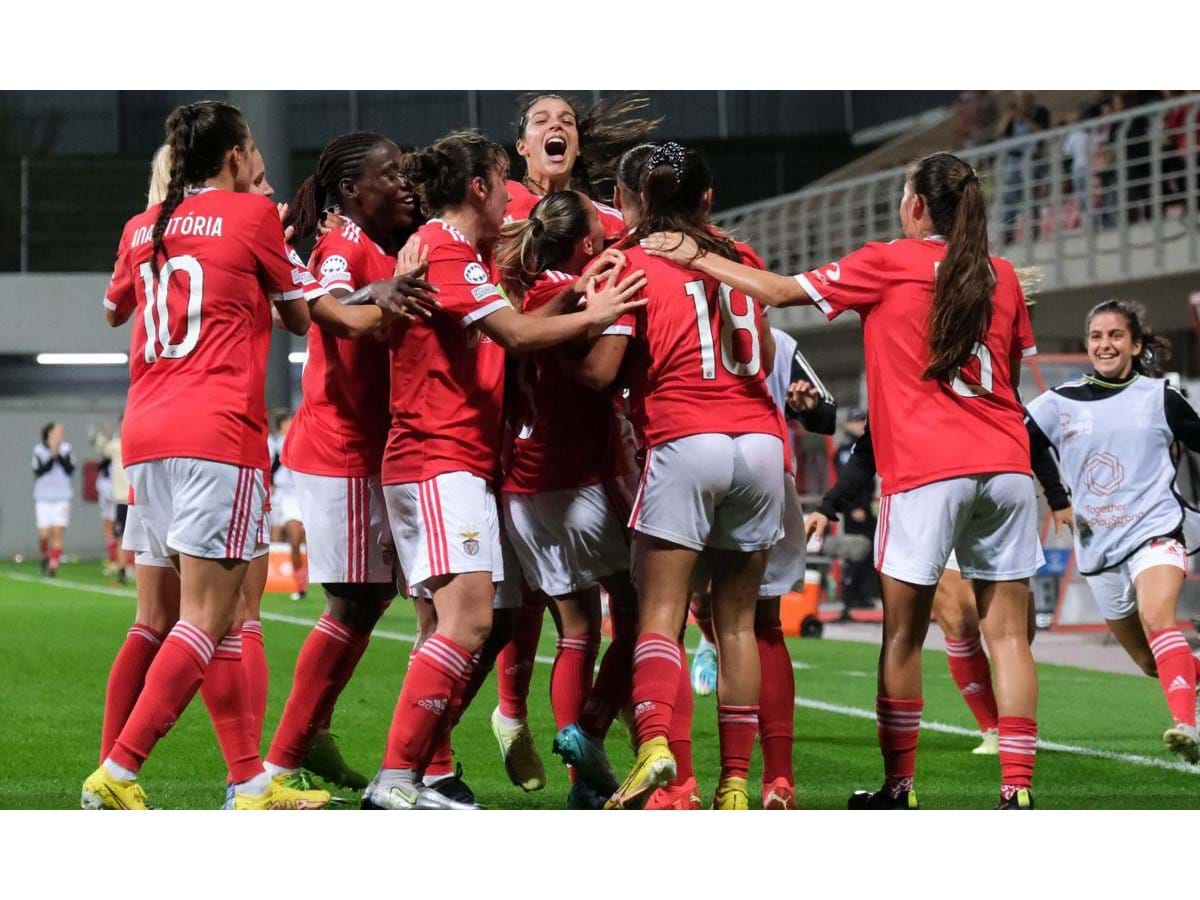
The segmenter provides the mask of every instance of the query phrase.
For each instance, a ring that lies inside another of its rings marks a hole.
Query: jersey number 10
[[[731,304],[732,289],[724,284],[719,284],[718,307],[721,319],[720,338],[722,366],[731,374],[743,377],[753,377],[759,373],[761,366],[761,356],[758,330],[753,301],[745,297],[747,308],[745,313],[737,314],[732,311]],[[685,283],[685,290],[694,303],[701,358],[701,375],[704,380],[716,379],[715,356],[715,344],[708,303],[703,281],[696,280]],[[736,331],[745,331],[749,336],[751,350],[749,360],[745,362],[736,361],[733,352],[733,338]]]
[[[144,282],[146,299],[143,316],[146,335],[144,358],[146,363],[153,364],[159,357],[173,359],[185,357],[196,348],[200,336],[203,289],[203,273],[199,260],[189,255],[170,257],[159,270],[157,285],[149,262],[143,263],[139,269]],[[183,340],[177,344],[171,343],[171,329],[169,320],[168,293],[171,276],[177,272],[186,275],[189,283],[186,328]],[[159,350],[154,349],[157,341]]]

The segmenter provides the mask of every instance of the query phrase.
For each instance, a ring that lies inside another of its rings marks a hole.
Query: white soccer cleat
[[[1200,733],[1195,726],[1182,723],[1177,723],[1164,733],[1163,738],[1164,745],[1171,751],[1181,756],[1192,764],[1200,764]]]
[[[528,792],[540,790],[546,786],[546,775],[543,763],[535,748],[527,720],[511,720],[502,715],[498,706],[491,716],[492,729],[500,748],[507,773],[512,783]]]
[[[973,755],[998,755],[999,751],[999,744],[998,729],[988,729],[982,733],[981,742],[978,746],[971,751]]]

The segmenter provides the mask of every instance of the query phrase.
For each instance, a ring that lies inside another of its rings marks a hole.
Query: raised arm
[[[809,304],[813,302],[809,295],[794,278],[779,275],[710,253],[702,253],[694,241],[685,234],[665,232],[651,235],[642,241],[641,245],[649,255],[667,259],[679,265],[702,272],[757,299],[765,305],[776,307]]]

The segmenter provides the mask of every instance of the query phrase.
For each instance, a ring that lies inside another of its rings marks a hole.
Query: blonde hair
[[[152,160],[151,171],[147,200],[147,208],[160,203],[165,199],[170,178],[171,161],[170,145],[164,144],[156,150]]]

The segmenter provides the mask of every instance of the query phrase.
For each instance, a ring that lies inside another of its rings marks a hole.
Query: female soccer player
[[[768,550],[782,535],[785,460],[780,417],[766,388],[759,311],[752,300],[693,270],[654,261],[635,245],[627,251],[629,263],[647,269],[646,310],[623,320],[632,335],[618,352],[628,373],[635,422],[648,452],[631,520],[639,604],[639,635],[634,654],[633,699],[639,752],[632,771],[605,806],[612,808],[636,807],[676,776],[676,763],[669,746],[674,708],[680,688],[689,693],[679,638],[685,619],[691,573],[702,554],[712,575],[717,635],[721,650],[719,721],[722,767],[714,808],[745,809],[748,805],[745,780],[758,723],[759,662],[754,633],[755,608]],[[713,231],[704,220],[712,185],[709,169],[699,154],[669,142],[653,149],[640,175],[641,218],[631,241],[662,230],[683,231],[698,245],[732,259],[741,256],[731,240]]]
[[[950,673],[980,729],[983,739],[972,752],[977,755],[995,755],[1000,751],[997,727],[998,716],[989,660],[982,647],[978,611],[971,583],[962,576],[952,553],[937,587],[933,603],[933,616],[945,636]],[[836,521],[838,514],[846,511],[847,499],[873,489],[876,467],[869,424],[852,449],[851,454],[835,485],[825,496],[820,505],[806,520],[806,536],[820,540],[824,535],[830,521]],[[1031,466],[1045,493],[1053,518],[1056,537],[1064,527],[1074,529],[1074,520],[1070,499],[1060,480],[1058,468],[1048,448],[1031,443]],[[1033,609],[1030,605],[1028,625],[1031,641],[1035,632]]]
[[[64,441],[64,429],[60,423],[50,422],[42,429],[41,440],[33,449],[32,464],[34,475],[33,495],[35,503],[35,519],[38,533],[42,572],[53,577],[57,575],[62,553],[64,530],[69,525],[71,501],[73,493],[72,477],[75,467],[75,461],[70,444]]]
[[[582,758],[583,778],[573,783],[569,807],[593,807],[588,788],[602,802],[617,786],[603,749],[603,737],[620,707],[628,700],[637,601],[629,575],[629,543],[625,527],[631,503],[623,478],[628,474],[612,391],[594,392],[570,379],[555,351],[544,351],[521,358],[509,407],[513,439],[503,482],[503,512],[507,535],[512,542],[528,585],[550,597],[559,639],[549,688],[557,729],[582,724],[555,738],[556,748]],[[533,312],[566,292],[577,299],[586,294],[586,281],[624,268],[624,256],[616,251],[603,251],[604,229],[596,205],[582,192],[564,191],[544,196],[525,219],[504,226],[496,260],[505,293],[526,312]],[[601,635],[600,585],[609,593],[614,636],[596,678],[597,691],[589,697]]]
[[[269,296],[289,330],[304,334],[310,321],[306,293],[315,299],[314,308],[337,303],[307,286],[289,257],[276,210],[266,199],[248,194],[257,151],[241,113],[227,104],[208,101],[178,108],[166,121],[172,173],[164,203],[134,217],[125,228],[106,302],[108,321],[116,326],[138,311],[147,327],[133,330],[130,390],[123,437],[133,494],[149,549],[157,556],[171,558],[181,573],[181,615],[149,667],[141,693],[103,765],[85,781],[82,800],[85,808],[145,808],[145,796],[135,777],[143,762],[201,685],[219,642],[226,644],[249,560],[257,543],[265,498],[266,418],[263,403],[264,371],[270,336]],[[329,801],[327,792],[290,790],[265,774],[249,729],[223,726],[213,717],[235,787],[234,808],[319,808]],[[368,330],[388,321],[387,314],[375,307],[353,315]]]
[[[1028,579],[1038,568],[1036,505],[1021,406],[1016,394],[1020,358],[1036,352],[1022,291],[1009,262],[988,255],[987,210],[978,177],[968,164],[951,154],[934,153],[910,167],[899,209],[905,240],[869,244],[844,259],[793,278],[766,273],[707,252],[686,237],[662,235],[647,243],[653,253],[694,267],[773,306],[812,303],[831,318],[850,308],[863,318],[869,398],[884,496],[875,547],[886,599],[877,709],[886,780],[880,791],[852,796],[851,808],[916,808],[917,800],[912,787],[922,702],[920,658],[936,585],[952,549],[965,576],[974,581],[982,627],[996,666],[1002,808],[1029,808],[1036,741],[1037,680],[1028,638]]]
[[[334,706],[368,644],[372,629],[396,593],[395,555],[379,476],[388,432],[388,346],[378,335],[348,337],[343,329],[321,325],[309,332],[302,401],[282,447],[282,463],[290,470],[307,537],[310,579],[323,584],[327,607],[299,653],[290,695],[266,760],[269,773],[295,775],[302,766],[356,791],[365,788],[368,780],[347,767],[327,730]],[[312,236],[327,205],[337,204],[342,222],[318,240],[308,263],[321,287],[337,298],[392,278],[398,251],[414,226],[416,197],[401,175],[402,153],[392,141],[377,133],[355,132],[336,137],[321,152],[315,174],[304,180],[285,220],[300,241]]]
[[[395,330],[391,339],[391,426],[382,468],[385,498],[400,564],[413,594],[432,598],[438,622],[434,632],[413,656],[396,708],[381,770],[364,795],[364,805],[377,808],[463,807],[427,788],[420,780],[445,729],[457,718],[475,657],[491,629],[494,585],[504,580],[497,511],[491,484],[497,470],[502,428],[504,351],[530,352],[580,337],[597,335],[627,310],[642,306],[642,301],[627,302],[643,285],[639,274],[601,291],[590,281],[585,311],[539,317],[519,314],[495,288],[482,254],[490,254],[498,237],[509,195],[505,187],[507,156],[503,148],[472,132],[458,132],[406,157],[403,172],[418,190],[424,210],[436,216],[416,232],[428,262],[427,280],[437,288],[439,305],[426,325]]]
[[[600,102],[580,113],[576,102],[556,94],[535,95],[521,104],[515,149],[525,162],[526,173],[521,182],[511,181],[506,184],[511,198],[506,211],[506,221],[525,219],[539,199],[551,193],[575,189],[598,201],[595,182],[610,175],[617,157],[613,148],[626,147],[650,134],[662,120],[636,117],[631,114],[646,108],[647,102],[638,96]],[[598,202],[597,209],[607,238],[614,238],[623,233],[626,227],[619,210]]]
[[[1196,685],[1199,666],[1177,624],[1177,607],[1190,549],[1194,549],[1195,511],[1185,506],[1173,488],[1177,470],[1171,452],[1177,441],[1193,451],[1200,450],[1200,418],[1185,398],[1162,377],[1163,366],[1170,360],[1169,345],[1150,330],[1140,304],[1112,299],[1094,306],[1086,318],[1086,344],[1094,372],[1042,394],[1028,405],[1028,425],[1033,443],[1053,445],[1074,498],[1076,514],[1075,551],[1078,565],[1112,633],[1147,674],[1158,675],[1174,724],[1162,735],[1166,747],[1192,763],[1200,762],[1200,741],[1196,726]]]

